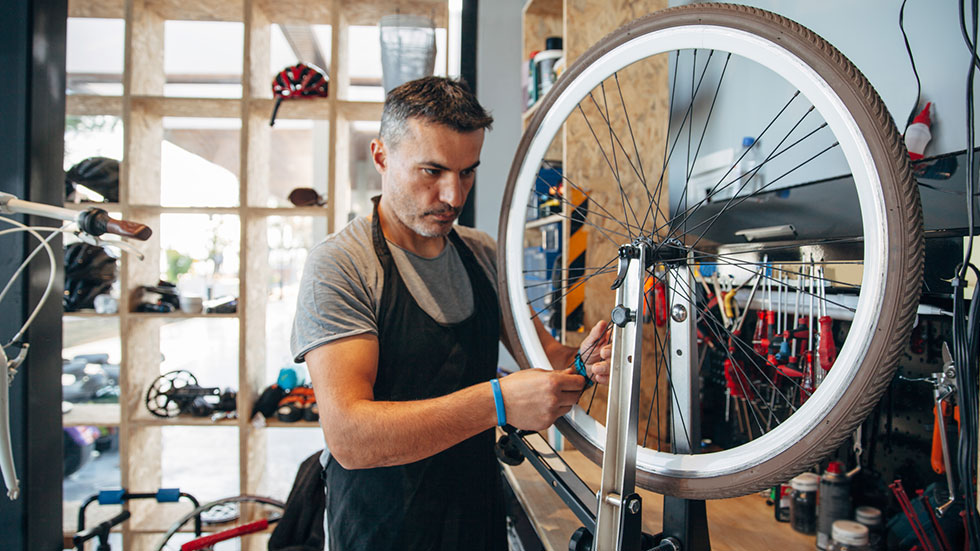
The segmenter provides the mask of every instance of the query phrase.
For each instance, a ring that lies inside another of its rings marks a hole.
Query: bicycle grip
[[[263,530],[269,526],[269,521],[265,518],[242,525],[233,528],[198,538],[182,544],[181,551],[196,551],[210,546],[221,541],[224,541],[235,537]]]
[[[106,218],[106,232],[118,235],[125,237],[129,237],[143,241],[147,240],[152,234],[152,230],[146,225],[134,222],[123,220],[118,220],[111,218]]]

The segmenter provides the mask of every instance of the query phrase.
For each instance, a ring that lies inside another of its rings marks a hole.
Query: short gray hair
[[[466,132],[491,128],[493,119],[477,100],[467,84],[462,80],[431,76],[407,82],[393,89],[387,94],[382,115],[379,135],[382,141],[390,147],[396,147],[407,131],[407,121],[411,118],[418,118],[426,122],[444,125],[458,132]]]

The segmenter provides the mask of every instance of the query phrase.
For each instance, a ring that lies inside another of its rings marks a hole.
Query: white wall
[[[492,131],[487,134],[482,154],[475,191],[476,195],[475,226],[495,237],[508,172],[521,135],[521,98],[519,69],[521,54],[521,16],[522,0],[481,0],[478,7],[477,70],[477,95],[482,105],[489,109],[495,120]],[[499,365],[516,370],[516,364],[501,344]]]
[[[520,89],[521,27],[521,16],[522,0],[483,0],[479,2],[478,17],[477,62],[477,95],[482,105],[489,109],[495,120],[492,131],[487,134],[483,150],[476,188],[476,227],[496,237],[502,197],[511,163],[521,135],[521,93]]]

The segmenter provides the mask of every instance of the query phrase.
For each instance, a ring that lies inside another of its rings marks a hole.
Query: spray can
[[[851,485],[841,461],[831,461],[821,478],[820,483],[818,501],[817,530],[816,546],[818,550],[825,551],[831,542],[833,522],[837,520],[848,519],[852,518],[851,493]]]

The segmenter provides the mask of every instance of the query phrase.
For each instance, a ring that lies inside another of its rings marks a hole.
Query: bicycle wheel
[[[616,292],[610,290],[619,246],[648,239],[656,261],[646,269],[651,287],[670,282],[677,261],[688,264],[696,275],[694,283],[672,289],[699,317],[701,422],[686,434],[668,432],[670,402],[679,392],[670,381],[668,352],[674,350],[668,329],[654,322],[640,324],[644,367],[636,483],[654,491],[695,500],[744,495],[790,478],[830,454],[868,414],[890,381],[915,314],[923,261],[921,206],[904,145],[880,98],[860,72],[832,46],[801,25],[774,14],[745,6],[706,4],[668,9],[634,21],[604,38],[575,61],[547,94],[528,125],[511,168],[500,219],[498,257],[505,332],[521,368],[549,365],[533,323],[565,301],[563,318],[545,322],[574,345],[582,340],[580,330],[610,316]],[[605,427],[586,413],[593,390],[557,425],[570,442],[593,461],[600,462]],[[563,221],[568,262],[556,279],[546,266],[547,247],[536,247],[537,231]],[[691,438],[699,431],[715,443],[703,447],[694,441],[695,454],[672,453],[670,439]],[[730,149],[743,133],[755,138],[743,154]],[[562,202],[561,212],[539,208],[545,198]],[[649,292],[645,309],[656,310],[657,292]],[[577,243],[580,228],[587,232],[587,247]]]

